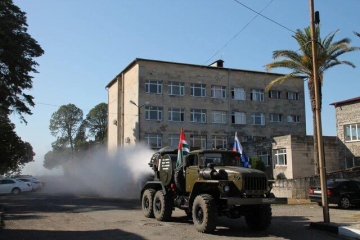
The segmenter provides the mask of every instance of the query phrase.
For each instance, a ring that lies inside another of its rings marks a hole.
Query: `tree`
[[[27,32],[27,24],[26,13],[22,12],[17,6],[13,4],[12,0],[1,0],[0,5],[0,79],[0,114],[8,115],[14,111],[20,115],[21,120],[27,123],[23,115],[24,114],[32,114],[29,106],[33,107],[35,105],[33,101],[33,96],[25,93],[24,90],[31,90],[33,85],[32,78],[28,73],[37,73],[36,67],[38,64],[33,58],[41,56],[44,52],[38,43]]]
[[[90,110],[86,118],[87,126],[89,129],[89,135],[95,137],[95,142],[96,142],[102,145],[105,144],[107,137],[108,114],[108,108],[106,103],[100,103]]]
[[[263,161],[257,156],[256,157],[252,157],[251,160],[251,166],[252,168],[260,170],[264,172],[266,169],[266,167]]]
[[[49,128],[53,136],[57,136],[60,135],[55,143],[55,145],[59,148],[65,147],[69,145],[72,153],[71,158],[74,153],[74,139],[78,132],[81,128],[83,121],[83,111],[77,107],[73,104],[67,104],[69,105],[64,105],[59,108],[60,109],[51,115],[50,124]]]
[[[319,175],[317,137],[317,128],[315,112],[316,103],[315,100],[314,77],[313,71],[311,41],[312,40],[310,28],[309,26],[302,31],[298,29],[293,37],[296,40],[300,47],[300,52],[289,50],[279,50],[273,52],[273,58],[277,59],[281,58],[282,60],[272,62],[266,65],[266,69],[269,70],[276,68],[287,68],[293,71],[274,80],[265,88],[268,90],[275,84],[280,83],[292,77],[299,75],[305,75],[308,79],[308,87],[311,104],[311,108],[313,113],[314,151],[315,169],[315,173]],[[347,38],[344,38],[338,41],[333,41],[334,38],[338,30],[329,34],[322,40],[320,36],[320,27],[316,25],[314,39],[317,42],[316,47],[317,70],[320,82],[319,92],[320,100],[320,110],[322,103],[322,91],[321,87],[323,83],[323,75],[326,70],[335,66],[344,64],[352,67],[356,67],[352,62],[338,60],[338,58],[345,53],[360,49],[357,47],[351,47],[350,44],[351,40]]]
[[[356,32],[354,32],[355,35],[359,37],[360,37],[360,33]]]
[[[11,123],[7,116],[2,116],[0,119],[0,137],[1,135],[0,144],[0,151],[1,155],[0,162],[0,175],[11,172],[20,172],[21,169],[25,164],[34,160],[33,158],[35,154],[31,145],[27,142],[22,141],[17,135],[14,130],[15,129],[15,125]]]

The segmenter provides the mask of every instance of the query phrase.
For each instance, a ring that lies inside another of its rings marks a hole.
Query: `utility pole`
[[[312,52],[313,68],[313,77],[315,93],[315,102],[316,106],[315,108],[316,124],[317,144],[320,173],[321,194],[322,198],[323,216],[325,224],[330,222],[327,194],[326,175],[326,169],[325,164],[323,144],[321,115],[319,91],[321,86],[319,77],[318,76],[318,70],[316,56],[316,49],[317,39],[315,39],[315,31],[314,8],[314,0],[309,0],[310,6],[311,35]]]

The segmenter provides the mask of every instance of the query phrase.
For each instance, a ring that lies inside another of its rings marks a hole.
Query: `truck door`
[[[198,163],[199,163],[198,159],[198,155],[194,154],[195,155],[190,155],[188,156],[189,164],[185,171],[186,179],[186,192],[191,192],[194,185],[195,181],[197,181],[199,177],[199,167]]]

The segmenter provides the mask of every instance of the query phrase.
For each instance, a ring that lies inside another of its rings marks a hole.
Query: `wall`
[[[340,163],[343,169],[345,168],[345,158],[360,157],[360,141],[352,142],[345,142],[344,135],[344,125],[356,123],[360,124],[360,102],[350,102],[352,103],[342,104],[335,107],[336,117],[337,131],[337,135],[339,139],[342,143],[339,150],[342,157],[340,160]]]
[[[280,149],[285,148],[287,157],[287,166],[274,166],[273,174],[275,179],[277,179],[277,176],[282,176],[287,179],[293,179],[306,176],[310,176],[315,174],[314,162],[313,158],[314,154],[313,136],[286,135],[288,136],[274,137],[274,141],[272,144],[272,149]],[[328,172],[335,171],[340,169],[339,159],[341,159],[338,151],[338,141],[336,137],[325,136],[323,137],[324,147],[324,151],[325,161],[326,167]]]
[[[256,72],[235,71],[230,69],[211,67],[205,67],[194,65],[180,64],[165,62],[143,60],[139,60],[139,102],[149,101],[151,106],[163,106],[163,121],[145,121],[143,115],[141,124],[142,136],[148,133],[153,133],[162,134],[163,146],[168,145],[168,139],[170,134],[179,134],[180,128],[184,128],[188,143],[191,136],[201,135],[206,137],[207,144],[207,148],[213,148],[212,139],[213,135],[222,136],[226,137],[229,144],[233,141],[234,132],[237,131],[239,138],[250,135],[268,137],[287,134],[305,134],[306,130],[305,119],[304,86],[302,78],[291,79],[278,86],[274,87],[274,89],[283,91],[283,97],[286,97],[286,91],[300,92],[300,100],[276,99],[269,99],[267,93],[265,93],[265,102],[260,102],[250,101],[250,92],[252,88],[263,89],[269,83],[279,75]],[[268,120],[269,114],[274,112],[302,115],[301,123],[272,123]],[[207,120],[206,124],[190,123],[190,108],[207,109]],[[185,96],[169,96],[167,86],[170,81],[185,82]],[[168,121],[168,107],[185,108],[185,122],[174,122]],[[163,90],[162,94],[151,94],[145,93],[145,84],[146,80],[158,80],[163,82]],[[206,98],[190,97],[190,83],[206,84]],[[211,123],[211,110],[227,111],[227,124],[215,124]],[[227,92],[227,99],[217,99],[211,98],[211,85],[226,86]],[[231,124],[231,114],[232,110],[245,112],[247,117],[247,125]],[[241,87],[246,89],[247,101],[231,100],[231,87]],[[251,125],[251,112],[261,112],[265,114],[266,122],[265,126]],[[137,125],[128,125],[134,129]]]
[[[308,199],[308,191],[311,186],[320,186],[320,180],[318,176],[312,176],[310,177],[305,177],[293,179],[288,179],[276,180],[274,185],[272,191],[276,197],[282,197],[300,199]],[[347,179],[360,180],[360,167],[346,170],[331,172],[328,173],[326,178],[327,180],[334,179]]]
[[[117,138],[118,134],[118,126],[119,122],[118,113],[118,81],[117,81],[112,84],[108,90],[108,144],[107,144],[109,152],[112,152],[117,148],[118,144]]]

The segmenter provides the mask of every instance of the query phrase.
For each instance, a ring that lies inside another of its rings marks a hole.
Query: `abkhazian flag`
[[[187,143],[183,129],[181,128],[180,134],[180,138],[178,148],[178,154],[177,158],[176,167],[180,166],[180,164],[182,164],[184,156],[188,154],[189,152],[189,145]]]
[[[233,151],[238,152],[241,154],[241,158],[243,165],[243,167],[249,168],[249,162],[247,157],[237,136],[237,132],[235,132],[235,136],[234,140]]]

